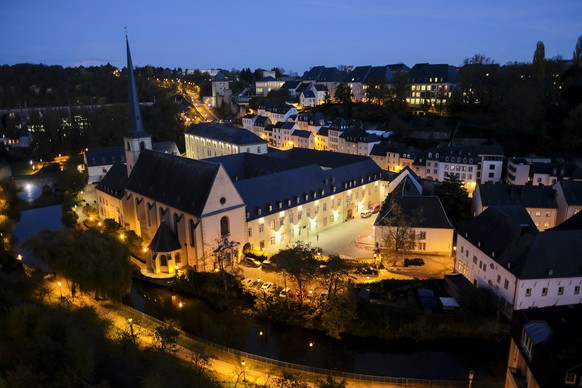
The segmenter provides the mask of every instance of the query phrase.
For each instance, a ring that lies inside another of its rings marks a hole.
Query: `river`
[[[358,338],[346,335],[340,340],[331,339],[320,332],[259,320],[240,311],[214,311],[202,300],[177,295],[166,289],[135,280],[125,303],[156,318],[175,321],[185,332],[229,347],[279,360],[322,368],[358,373],[385,376],[447,380],[466,380],[470,370],[476,371],[476,381],[491,381],[490,366],[503,364],[496,361],[500,358],[506,359],[507,346],[496,344],[481,344],[445,343],[423,348],[413,342],[383,341],[373,338]],[[60,205],[21,212],[21,220],[17,223],[14,234],[21,243],[43,229],[62,229]],[[23,253],[23,264],[39,266],[46,269],[42,262],[27,252],[17,248],[17,253]]]

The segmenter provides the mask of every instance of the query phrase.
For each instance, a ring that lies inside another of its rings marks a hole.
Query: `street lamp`
[[[245,360],[241,360],[242,369],[243,375],[243,382],[246,382],[246,375],[245,364],[246,364]]]
[[[58,288],[59,286],[60,294],[60,299],[63,299],[62,288],[62,284],[59,280],[59,282],[57,282]]]
[[[473,381],[475,373],[474,370],[470,370],[469,375],[469,377],[468,388],[471,388],[472,386]]]
[[[130,327],[130,332],[132,339],[134,338],[133,321],[133,319],[132,318],[128,318],[128,322]]]

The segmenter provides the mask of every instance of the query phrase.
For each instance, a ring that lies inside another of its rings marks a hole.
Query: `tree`
[[[154,334],[154,346],[158,349],[162,351],[175,352],[177,349],[178,341],[180,334],[176,328],[169,324],[165,325],[156,327]]]
[[[337,381],[330,375],[328,375],[325,380],[317,380],[316,383],[316,387],[319,388],[346,388],[347,386],[347,381],[344,379]]]
[[[345,82],[341,82],[337,87],[335,92],[335,96],[334,96],[336,101],[345,105],[350,104],[351,104],[353,97],[354,97],[351,89],[349,85]]]
[[[402,252],[414,250],[416,242],[416,234],[413,226],[417,218],[413,215],[405,214],[396,198],[390,198],[385,205],[388,209],[383,219],[379,221],[382,229],[380,241],[380,248],[384,251],[384,255],[392,258],[393,266],[398,261]]]
[[[482,54],[477,53],[472,56],[473,57],[468,57],[463,60],[463,65],[476,64],[482,65],[487,64],[494,64],[495,62],[493,59]]]
[[[323,268],[321,268],[319,272],[322,286],[327,288],[328,298],[337,295],[339,289],[346,284],[349,278],[349,271],[351,267],[346,261],[342,259],[336,254],[330,255]]]
[[[216,246],[214,250],[213,249],[215,262],[214,268],[218,270],[223,281],[225,297],[228,304],[228,291],[229,281],[235,270],[235,254],[240,243],[229,240],[229,233],[216,240]]]
[[[105,233],[101,233],[94,229],[78,232],[69,229],[58,231],[43,231],[25,242],[25,246],[29,247],[56,272],[63,275],[77,288],[83,292],[93,292],[96,298],[103,297],[118,300],[129,291],[131,275],[131,267],[127,247],[116,239]]]
[[[390,99],[391,95],[391,91],[389,87],[388,82],[384,76],[377,77],[373,77],[369,80],[366,91],[366,95],[369,102],[377,104],[383,104]]]
[[[582,35],[578,37],[575,48],[573,52],[573,57],[572,61],[575,66],[581,66],[582,64]]]
[[[303,301],[303,291],[308,283],[314,275],[318,264],[311,250],[309,245],[299,241],[295,243],[292,247],[281,250],[276,254],[271,257],[271,261],[280,268],[296,282],[298,286],[300,300]]]
[[[535,79],[541,86],[543,83],[545,76],[545,70],[546,66],[545,59],[545,47],[542,41],[537,41],[536,48],[533,57],[533,63],[532,61],[533,69],[533,75]]]
[[[461,229],[471,218],[471,212],[470,208],[471,204],[471,200],[467,191],[460,180],[454,175],[447,175],[443,182],[437,183],[435,186],[435,193],[439,198],[449,219],[457,230]]]

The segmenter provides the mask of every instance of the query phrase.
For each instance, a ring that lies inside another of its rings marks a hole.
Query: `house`
[[[345,131],[339,135],[338,144],[338,151],[342,153],[360,155],[365,156],[369,156],[373,146],[380,143],[380,140],[377,135],[368,133],[362,129],[353,129]]]
[[[295,147],[309,149],[315,149],[314,141],[315,137],[312,132],[303,130],[296,129],[292,132],[291,137],[291,142],[294,148]]]
[[[96,186],[96,200],[100,219],[111,219],[123,226],[125,226],[123,206],[123,200],[125,193],[125,188],[127,181],[127,169],[124,163],[114,163],[100,182]]]
[[[532,219],[538,230],[543,231],[557,225],[558,208],[555,191],[552,187],[542,186],[498,184],[485,183],[477,186],[473,194],[472,205],[473,216],[476,216],[481,213],[489,206],[499,206],[520,205],[524,207]]]
[[[389,254],[396,255],[400,252],[424,254],[430,254],[450,256],[453,250],[453,240],[454,230],[438,197],[422,195],[422,188],[413,173],[407,168],[390,184],[390,193],[385,200],[374,224],[376,246],[381,250],[389,251]],[[391,184],[399,182],[395,188]]]
[[[257,96],[267,96],[270,91],[279,89],[283,86],[286,81],[277,79],[272,76],[265,76],[259,80],[255,82],[255,92]]]
[[[316,66],[305,72],[302,78],[302,82],[308,85],[312,84],[318,87],[326,88],[324,89],[329,95],[329,97],[333,99],[335,92],[345,73],[334,67]],[[325,98],[325,95],[322,96],[322,102]]]
[[[560,180],[553,187],[556,193],[556,199],[558,206],[558,211],[557,222],[558,224],[581,212],[582,210],[582,181]]]
[[[271,143],[272,140],[267,133],[267,128],[271,127],[273,123],[270,118],[266,116],[257,115],[254,120],[251,132],[252,132],[261,138],[269,143]]]
[[[512,317],[510,329],[511,339],[505,384],[505,388],[546,388],[582,386],[582,332],[582,305],[539,308],[516,311]]]
[[[278,122],[272,126],[272,145],[277,148],[284,149],[292,148],[294,145],[291,136],[293,132],[298,126],[293,122],[288,121],[286,122]]]
[[[380,182],[383,176],[382,171],[373,161],[366,157],[298,148],[294,148],[286,151],[278,151],[263,155],[243,154],[233,155],[207,160],[223,166],[246,206],[246,238],[237,241],[245,242],[254,249],[274,252],[295,241],[316,242],[319,232],[339,224],[359,214],[385,195]]]
[[[426,150],[422,153],[418,154],[414,162],[417,166],[415,172],[425,179],[433,180],[441,182],[448,176],[455,175],[458,180],[462,182],[471,196],[477,184],[490,182],[495,183],[501,182],[502,176],[504,157],[503,150],[500,145],[496,144],[487,145],[441,145],[437,147]]]
[[[408,166],[411,166],[416,158],[416,153],[421,152],[414,147],[399,143],[378,143],[373,146],[370,152],[370,157],[382,168],[389,171],[398,173]]]
[[[252,132],[244,129],[209,123],[201,123],[199,124],[191,125],[185,135],[186,153],[186,157],[194,159],[201,159],[232,154],[245,152],[256,153],[267,153],[267,142]]]
[[[532,168],[532,164],[551,163],[551,158],[532,156],[528,157],[514,157],[508,158],[506,176],[507,184],[524,185],[528,183],[537,184],[533,179]]]
[[[408,94],[406,101],[409,106],[415,108],[426,106],[433,109],[438,109],[444,106],[451,97],[454,89],[459,83],[461,79],[456,68],[446,64],[436,64],[420,63],[413,66],[408,73]]]
[[[561,224],[542,233],[538,231],[529,215],[523,206],[491,206],[471,221],[458,233],[456,254],[455,269],[477,287],[488,287],[499,297],[501,311],[508,317],[515,310],[582,303],[580,288],[582,284],[582,214],[577,214]]]
[[[258,111],[259,115],[268,117],[271,122],[272,123],[288,121],[292,115],[297,115],[297,109],[291,104],[286,103],[282,104],[273,104],[269,103],[262,106],[260,106]]]

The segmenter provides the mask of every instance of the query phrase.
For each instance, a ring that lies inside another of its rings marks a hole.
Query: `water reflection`
[[[329,338],[319,332],[255,319],[247,315],[230,311],[217,312],[211,309],[201,300],[174,295],[170,291],[136,281],[131,294],[126,303],[148,314],[161,319],[169,319],[177,322],[184,331],[219,344],[282,361],[328,369],[375,375],[416,378],[455,380],[464,380],[471,369],[479,369],[481,378],[490,377],[485,367],[479,367],[498,357],[499,347],[491,350],[479,344],[481,360],[470,346],[459,345],[455,348],[443,343],[433,349],[420,349],[409,343],[396,343],[358,337],[344,336],[341,341]],[[504,344],[501,349],[506,350]]]

